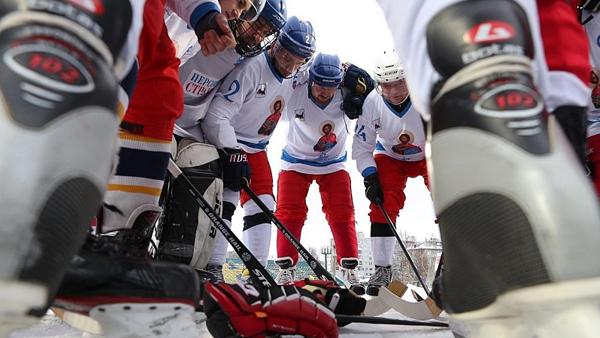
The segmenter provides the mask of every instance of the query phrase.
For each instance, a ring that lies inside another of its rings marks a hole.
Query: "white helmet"
[[[377,61],[376,66],[374,72],[374,78],[377,83],[387,83],[396,81],[401,80],[405,78],[405,71],[404,67],[394,49],[390,51],[386,51],[381,55]]]

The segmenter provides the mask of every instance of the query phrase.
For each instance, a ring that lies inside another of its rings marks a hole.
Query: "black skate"
[[[129,335],[133,337],[154,336],[159,334],[173,337],[189,335],[195,327],[192,318],[199,296],[199,281],[193,269],[185,265],[162,262],[156,262],[141,258],[136,255],[127,255],[125,249],[115,243],[113,239],[105,239],[104,236],[95,238],[90,236],[86,244],[74,258],[60,288],[54,305],[65,310],[87,315],[98,321],[106,337],[124,337]]]

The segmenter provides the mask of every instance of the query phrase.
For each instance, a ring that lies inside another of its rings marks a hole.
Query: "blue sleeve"
[[[200,20],[207,14],[214,11],[216,12],[220,12],[219,8],[218,7],[215,3],[209,2],[207,2],[197,7],[192,13],[190,17],[190,23],[191,27],[195,28]]]

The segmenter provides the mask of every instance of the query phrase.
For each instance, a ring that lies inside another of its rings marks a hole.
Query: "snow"
[[[365,338],[427,338],[454,338],[449,329],[443,328],[423,327],[390,325],[354,323],[340,329],[340,337]],[[99,336],[80,331],[70,326],[59,319],[49,312],[40,322],[37,326],[17,331],[10,335],[10,338],[31,338],[35,337],[54,338],[99,338]],[[211,337],[204,322],[198,324],[198,337]],[[392,310],[383,315],[383,317],[401,319],[409,319]]]

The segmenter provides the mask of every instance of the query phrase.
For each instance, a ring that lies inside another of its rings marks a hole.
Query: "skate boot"
[[[118,57],[132,20],[130,5],[116,1],[103,1],[103,8],[111,8],[92,15],[85,14],[81,7],[67,5],[75,11],[64,16],[32,4],[15,1],[2,1],[0,8],[0,53],[3,57],[0,61],[0,172],[2,191],[0,195],[0,335],[40,319],[30,317],[44,315],[71,259],[84,242],[89,223],[99,207],[115,154],[118,125],[117,106],[117,80],[112,65],[125,61]],[[41,67],[44,62],[61,65],[75,71],[70,79]],[[21,62],[36,55],[40,57],[36,65]],[[114,22],[125,23],[118,29],[111,29]],[[87,22],[75,19],[81,15],[86,16]],[[7,20],[14,20],[12,24],[7,24]]]
[[[289,257],[284,257],[274,260],[279,267],[279,271],[276,277],[276,283],[280,285],[284,285],[292,283],[296,280],[296,268],[293,264],[293,260]]]
[[[208,264],[204,269],[196,270],[201,281],[208,281],[214,283],[224,282],[225,281],[223,273],[223,266],[214,264]]]
[[[435,15],[427,24],[428,46],[449,46],[430,54],[433,67],[444,76],[432,93],[430,135],[432,191],[443,243],[444,267],[440,291],[442,304],[451,317],[461,321],[473,337],[549,338],[568,337],[588,338],[597,337],[600,320],[600,262],[594,254],[600,246],[600,218],[598,202],[578,160],[556,120],[545,112],[542,97],[533,81],[533,41],[528,14],[516,1],[496,0],[476,0],[455,3]],[[515,31],[509,42],[466,41],[465,37],[476,32],[489,22],[500,22]],[[474,58],[464,65],[464,55],[494,47],[501,49],[511,46],[530,51]],[[507,96],[525,99],[515,104],[503,104]],[[465,29],[452,30],[455,22],[463,22]]]
[[[156,336],[175,337],[190,336],[195,328],[192,315],[196,309],[199,296],[199,282],[195,271],[189,266],[176,263],[151,261],[142,257],[135,250],[131,255],[127,254],[128,250],[111,240],[105,240],[106,235],[98,238],[89,237],[85,245],[75,257],[65,276],[55,301],[54,305],[64,310],[90,316],[99,323],[105,337],[149,337]],[[92,331],[85,327],[77,327],[86,331]]]
[[[355,270],[358,265],[358,259],[354,258],[343,258],[339,261],[341,266],[340,268],[342,276],[341,277],[344,283],[348,289],[352,291],[358,295],[365,295],[365,290],[364,286],[360,284]]]
[[[381,287],[387,287],[390,283],[392,279],[392,273],[391,266],[383,267],[385,266],[376,266],[375,272],[373,274],[370,278],[367,285],[366,294],[372,296],[378,296],[380,286]]]

